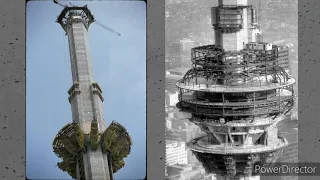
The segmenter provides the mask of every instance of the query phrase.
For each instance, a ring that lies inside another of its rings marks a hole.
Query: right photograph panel
[[[299,178],[291,176],[282,177],[278,176],[267,176],[255,170],[255,166],[271,167],[276,163],[297,163],[298,159],[298,29],[298,0],[166,0],[165,14],[166,18],[166,89],[165,109],[166,113],[166,179],[179,180],[273,180],[287,179],[294,180]]]

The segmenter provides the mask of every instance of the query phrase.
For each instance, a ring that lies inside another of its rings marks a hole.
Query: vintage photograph
[[[298,178],[291,176],[266,176],[256,171],[255,166],[271,167],[276,163],[298,162],[298,22],[298,0],[166,0],[165,13],[165,20],[166,80],[165,78],[166,144],[165,175],[167,180],[232,180],[292,180]]]
[[[74,179],[83,180],[144,179],[146,175],[146,17],[146,3],[141,1],[28,1],[26,8],[26,59],[27,73],[26,82],[26,175],[27,179]]]

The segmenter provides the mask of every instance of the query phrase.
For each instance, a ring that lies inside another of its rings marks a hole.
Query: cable
[[[120,36],[122,35],[118,32],[102,24],[95,20],[94,22],[98,25],[105,29],[106,30],[107,30],[116,34],[119,36]]]

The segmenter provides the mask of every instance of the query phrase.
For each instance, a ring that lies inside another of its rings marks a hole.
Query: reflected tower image
[[[56,22],[60,24],[68,38],[72,76],[72,86],[68,91],[72,112],[72,122],[63,127],[56,136],[53,142],[53,149],[56,155],[62,159],[57,165],[61,170],[67,172],[72,178],[80,180],[113,180],[113,174],[123,167],[125,163],[123,160],[130,152],[132,141],[126,129],[121,125],[114,121],[107,127],[104,119],[103,108],[102,104],[104,100],[101,89],[98,84],[94,80],[91,64],[91,60],[89,52],[88,33],[89,26],[96,21],[87,6],[66,6],[54,1],[57,4],[64,7]]]
[[[211,19],[215,37],[215,44],[192,48],[191,53],[192,68],[176,84],[179,90],[179,101],[176,106],[182,111],[190,115],[190,121],[199,126],[207,135],[191,140],[187,145],[192,151],[208,173],[217,174],[217,180],[260,180],[259,172],[254,172],[253,166],[258,165],[267,167],[273,165],[281,155],[288,144],[287,140],[278,135],[277,123],[290,111],[294,104],[294,97],[293,86],[296,80],[287,73],[289,62],[289,47],[263,42],[258,23],[255,7],[247,4],[247,0],[219,0],[218,7],[211,7]]]

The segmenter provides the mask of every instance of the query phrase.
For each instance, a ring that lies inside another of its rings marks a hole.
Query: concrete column
[[[109,167],[108,162],[107,155],[102,153],[100,145],[97,150],[93,151],[90,147],[88,147],[87,152],[83,154],[84,167],[86,178],[88,180],[98,180],[96,179],[103,180],[112,180],[112,176],[109,171]]]
[[[243,16],[243,29],[238,32],[237,33],[237,49],[238,51],[244,49],[244,45],[248,43],[249,40],[248,35],[249,30],[248,23],[248,11],[247,9],[243,9],[242,18]],[[245,4],[243,5],[248,5],[246,4],[248,3],[244,2]]]
[[[69,22],[71,23],[67,31],[69,47],[70,55],[71,67],[73,83],[78,83],[81,93],[76,95],[71,101],[72,113],[73,120],[80,125],[81,129],[82,129],[86,135],[90,132],[90,127],[91,123],[95,116],[99,123],[99,133],[102,133],[106,128],[104,120],[103,109],[102,102],[97,95],[92,96],[91,85],[94,82],[93,77],[91,58],[90,56],[88,38],[88,33],[86,28],[83,23],[79,22]]]
[[[101,133],[106,129],[103,114],[102,100],[96,95],[92,95],[92,91],[91,86],[94,81],[93,78],[92,65],[89,51],[89,47],[87,27],[76,17],[71,15],[68,19],[67,26],[68,27],[66,31],[68,36],[69,49],[70,53],[71,68],[73,84],[77,84],[78,87],[81,93],[77,93],[71,100],[72,115],[73,121],[77,123],[85,134],[90,134],[91,124],[95,117],[98,121],[99,133]],[[93,150],[88,145],[86,153],[83,153],[83,166],[86,180],[112,180],[112,173],[109,167],[107,155],[102,153],[100,145],[97,150]],[[77,179],[80,179],[80,170],[78,164],[76,168],[77,175]]]
[[[242,17],[243,19],[242,29],[240,31],[233,33],[224,34],[217,30],[215,30],[215,43],[217,47],[223,48],[228,51],[230,50],[232,51],[236,50],[237,51],[241,50],[244,48],[244,44],[246,44],[249,42],[249,38],[248,13],[247,9],[243,9]],[[219,6],[226,5],[247,5],[247,0],[218,0]]]
[[[215,38],[215,45],[220,48],[223,48],[223,32],[222,34],[219,30],[215,30],[214,32]]]

